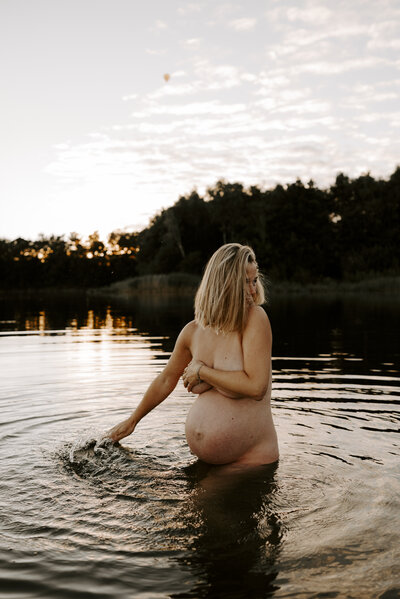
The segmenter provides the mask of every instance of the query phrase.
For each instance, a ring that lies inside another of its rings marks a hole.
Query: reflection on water
[[[65,468],[87,483],[91,484],[106,497],[112,496],[112,509],[122,502],[123,518],[126,526],[117,531],[117,544],[122,543],[125,549],[138,551],[131,537],[132,531],[145,533],[140,541],[142,555],[169,557],[186,581],[183,589],[169,595],[175,598],[191,597],[195,598],[210,597],[210,588],[217,597],[253,597],[274,589],[273,582],[278,574],[275,565],[281,539],[281,526],[274,502],[277,485],[275,476],[278,464],[250,469],[230,468],[214,468],[197,461],[183,467],[170,465],[167,469],[152,455],[93,441],[83,446],[79,444],[57,453]],[[195,582],[190,580],[196,572]]]
[[[387,372],[398,367],[400,359],[398,332],[400,325],[400,306],[398,299],[385,296],[378,298],[370,295],[369,297],[332,298],[276,298],[267,311],[272,322],[274,337],[274,355],[289,358],[309,356],[311,365],[317,359],[336,357],[335,367],[354,373],[367,372]],[[186,299],[165,301],[152,298],[127,302],[122,300],[115,301],[113,305],[95,298],[62,296],[37,296],[26,298],[18,294],[12,298],[0,298],[0,331],[23,331],[106,330],[119,333],[124,331],[165,337],[165,350],[170,351],[177,333],[194,316],[191,301]],[[350,361],[360,362],[351,366]]]
[[[281,458],[276,465],[251,469],[209,467],[193,459],[184,440],[184,421],[192,401],[181,384],[167,401],[140,423],[133,435],[118,446],[99,441],[101,434],[130,411],[167,360],[179,329],[193,316],[190,304],[173,302],[164,306],[146,302],[110,305],[81,298],[48,299],[38,297],[27,301],[17,297],[0,303],[0,511],[0,577],[3,596],[36,597],[178,598],[351,597],[391,598],[399,596],[398,534],[395,522],[399,512],[399,351],[397,338],[400,310],[394,302],[276,300],[269,310],[274,333],[273,384],[273,410],[280,440]]]
[[[172,351],[177,332],[189,321],[193,318],[192,302],[186,298],[179,300],[163,300],[159,302],[150,298],[128,304],[121,300],[111,307],[107,302],[93,298],[88,298],[84,295],[73,297],[53,294],[45,297],[15,295],[11,298],[0,297],[0,332],[24,331],[43,334],[47,331],[60,332],[68,331],[91,332],[96,335],[107,334],[119,335],[126,333],[127,335],[136,334],[144,336],[155,336],[163,338],[162,348],[167,352]]]
[[[192,519],[200,523],[197,533],[193,538],[192,552],[186,566],[203,574],[200,581],[189,591],[172,595],[172,597],[208,597],[210,588],[215,596],[228,597],[259,597],[261,592],[263,596],[278,588],[273,584],[278,574],[275,563],[279,553],[281,538],[281,524],[279,515],[275,512],[274,495],[277,491],[277,483],[275,479],[277,464],[262,467],[246,469],[234,468],[210,468],[203,464],[196,463],[185,470],[190,476],[194,492],[192,496]]]

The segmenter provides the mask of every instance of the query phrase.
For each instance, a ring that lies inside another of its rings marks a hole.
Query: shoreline
[[[179,298],[190,298],[194,296],[200,281],[200,277],[183,273],[172,273],[168,275],[149,275],[136,277],[113,283],[111,286],[85,289],[79,288],[63,288],[59,287],[15,289],[0,289],[0,299],[37,295],[52,297],[68,297],[79,296],[88,298],[109,299],[126,299],[142,297]],[[269,299],[279,297],[302,296],[325,297],[331,296],[352,295],[360,296],[367,293],[376,296],[396,295],[400,298],[400,275],[396,276],[377,276],[353,281],[349,280],[339,281],[327,280],[311,283],[303,283],[292,281],[279,281],[267,280],[267,295]]]
[[[400,275],[398,276],[378,276],[357,280],[343,280],[339,281],[331,280],[325,280],[313,283],[303,283],[287,281],[271,282],[267,287],[270,291],[269,295],[277,296],[288,295],[314,295],[318,296],[335,295],[360,295],[366,293],[376,295],[390,295],[397,294],[400,300]]]

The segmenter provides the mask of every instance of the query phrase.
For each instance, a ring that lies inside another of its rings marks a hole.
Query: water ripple
[[[394,555],[397,538],[393,522],[399,511],[399,409],[400,376],[387,359],[380,372],[353,370],[366,364],[358,356],[349,354],[274,358],[273,409],[282,451],[279,465],[229,472],[197,463],[187,448],[183,434],[185,418],[192,401],[180,384],[166,402],[140,423],[132,436],[119,445],[100,441],[104,432],[128,413],[139,400],[150,381],[164,366],[169,354],[161,346],[164,336],[140,336],[135,328],[130,330],[1,332],[0,363],[2,370],[0,444],[0,579],[4,596],[110,597],[177,598],[312,597],[326,593],[332,567],[345,574],[331,591],[338,596],[353,596],[356,587],[366,598],[380,592],[396,593],[393,583],[400,562]],[[389,572],[384,585],[381,572]],[[301,586],[295,578],[301,572]]]

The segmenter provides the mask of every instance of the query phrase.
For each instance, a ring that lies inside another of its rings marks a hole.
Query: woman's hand
[[[183,383],[186,389],[191,392],[193,388],[201,383],[201,379],[199,375],[199,371],[204,364],[204,363],[199,360],[193,359],[191,361],[185,369],[182,376]]]
[[[136,426],[136,422],[129,418],[115,426],[107,432],[106,437],[111,439],[112,441],[116,442],[129,435],[133,432]]]
[[[190,392],[196,395],[200,395],[205,392],[211,389],[213,387],[212,386],[204,381],[203,381],[199,384],[195,384],[192,388]]]

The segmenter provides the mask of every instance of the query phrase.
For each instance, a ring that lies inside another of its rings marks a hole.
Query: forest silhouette
[[[95,288],[140,275],[182,272],[200,275],[210,255],[223,243],[236,242],[251,245],[255,250],[260,267],[270,280],[309,283],[330,279],[337,281],[355,280],[378,275],[399,275],[400,268],[400,166],[395,171],[387,180],[375,179],[368,173],[352,180],[343,173],[338,174],[333,185],[326,189],[318,189],[311,180],[306,185],[300,181],[266,190],[253,186],[246,188],[241,184],[219,181],[201,197],[196,191],[182,197],[172,206],[156,214],[144,230],[129,233],[117,230],[109,234],[107,241],[102,241],[96,231],[85,241],[78,235],[41,237],[33,241],[20,238],[12,240],[0,239],[0,289],[63,288]]]

